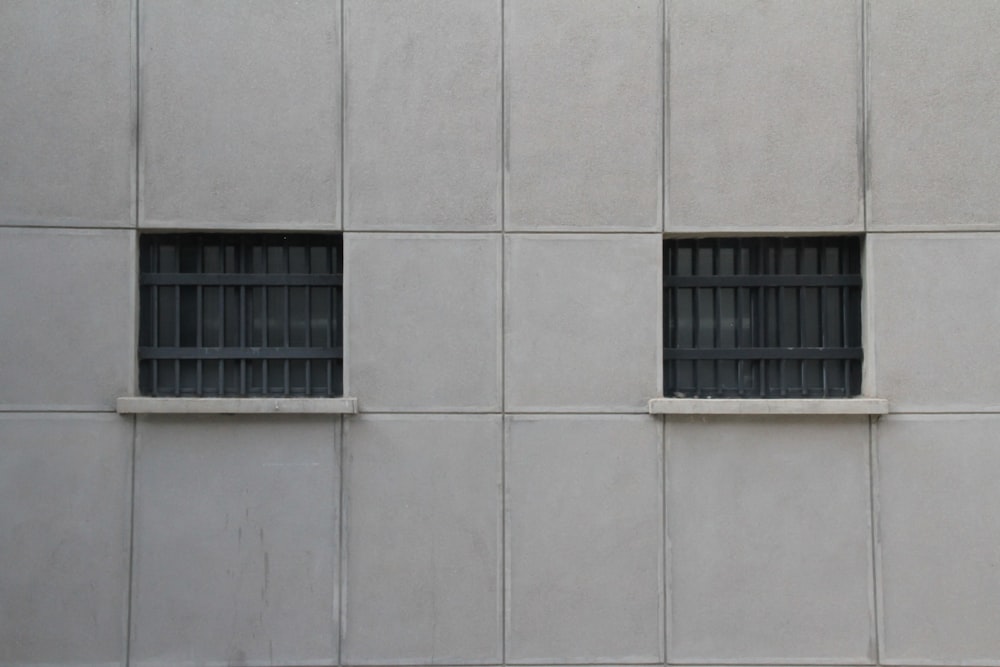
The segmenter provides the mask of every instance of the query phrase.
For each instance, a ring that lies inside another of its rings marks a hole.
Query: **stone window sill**
[[[225,398],[186,397],[174,398],[150,397],[119,397],[117,401],[116,409],[119,414],[357,414],[357,399],[352,397],[326,398]]]
[[[649,413],[655,415],[702,415],[709,414],[732,415],[880,415],[889,413],[887,399],[862,397],[856,398],[828,399],[762,399],[664,398],[660,397],[649,400]]]

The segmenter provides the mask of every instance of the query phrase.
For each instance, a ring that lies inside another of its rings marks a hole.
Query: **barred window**
[[[757,398],[848,397],[860,395],[863,353],[861,345],[861,242],[859,237],[742,238],[672,239],[664,240],[664,397],[738,397]]]
[[[183,233],[143,235],[140,240],[139,388],[143,396],[338,396],[342,394],[342,248],[340,235]]]

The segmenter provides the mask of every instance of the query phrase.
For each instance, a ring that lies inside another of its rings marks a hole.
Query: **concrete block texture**
[[[505,237],[505,374],[506,410],[511,411],[575,411],[646,412],[648,399],[660,393],[662,288],[660,284],[662,240],[658,234],[642,235],[566,235],[534,234]]]
[[[342,625],[343,664],[473,664],[502,662],[501,637],[500,539],[501,527],[501,423],[499,415],[395,416],[356,417],[345,420],[344,498],[345,526],[344,599]]]
[[[875,661],[868,418],[864,417],[750,417],[672,418],[666,422],[667,522],[670,567],[667,659],[674,663],[816,663],[852,664]]]
[[[1000,411],[1000,380],[991,361],[1000,355],[1000,340],[995,333],[1000,325],[1000,302],[991,297],[984,298],[983,287],[995,285],[1000,278],[1000,271],[996,259],[1000,250],[1000,234],[971,232],[960,234],[869,234],[866,246],[867,264],[873,268],[865,278],[873,327],[875,376],[877,395],[889,399],[892,411]]]
[[[112,414],[18,414],[0,414],[0,559],[0,665],[61,664],[86,665],[125,665],[129,551],[132,421]]]
[[[38,408],[113,409],[115,397],[128,393],[133,384],[135,301],[135,232],[123,230],[98,231],[54,229],[0,228],[0,378],[0,409]]]
[[[661,0],[609,0],[583,3],[578,0],[508,0],[505,4],[506,230],[553,230],[640,231],[660,229],[662,173],[663,45]]]
[[[1000,501],[1000,487],[997,483],[1000,455],[996,440],[1000,419],[997,415],[895,415],[879,420],[876,434],[879,544],[880,548],[880,632],[882,661],[893,664],[1000,664],[1000,617],[997,537],[1000,533],[1000,515],[994,510]]]
[[[143,3],[140,9],[140,170],[142,175],[140,226],[209,226],[334,228],[338,226],[340,165],[340,49],[339,2],[316,0],[276,3],[269,0],[159,0]]]
[[[4,0],[0,5],[0,224],[79,226],[134,226],[134,33],[131,0]]]
[[[669,4],[669,114],[668,165],[669,181],[667,231],[717,232],[726,231],[862,231],[861,131],[861,2],[838,0],[815,0],[807,3],[776,0],[670,0]]]
[[[500,264],[501,242],[499,235],[348,234],[345,245],[348,361],[347,367],[347,393],[358,398],[361,410],[446,411],[498,411],[500,407]]]
[[[1000,199],[995,176],[1000,168],[1000,114],[1000,50],[996,37],[1000,27],[1000,4],[975,0],[956,0],[944,3],[927,0],[881,0],[871,3],[867,47],[870,65],[869,106],[870,214],[869,229],[996,229],[1000,223]]]
[[[345,229],[485,231],[500,228],[501,138],[501,15],[500,0],[345,0]]]
[[[337,561],[339,549],[339,420],[327,417],[231,416],[150,416],[137,418],[137,436],[130,665],[258,665],[265,664],[326,665],[337,664]]]
[[[663,620],[662,421],[645,416],[513,416],[506,419],[506,514],[507,662],[544,664],[657,662],[663,659]]]

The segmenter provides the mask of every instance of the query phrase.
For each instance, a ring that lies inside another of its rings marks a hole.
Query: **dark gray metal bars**
[[[141,394],[155,396],[337,396],[342,394],[342,248],[340,235],[302,234],[146,234],[140,238],[140,296],[139,381]]]
[[[859,237],[842,237],[665,239],[664,243],[664,395],[668,397],[848,397],[860,394],[862,354],[861,339],[861,243]]]

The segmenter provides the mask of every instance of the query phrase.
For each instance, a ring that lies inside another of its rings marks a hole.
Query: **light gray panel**
[[[270,0],[158,0],[143,3],[140,14],[141,114],[142,225],[306,227],[331,228],[338,226],[340,126],[340,68],[339,3],[327,0],[303,0],[277,3]]]
[[[997,481],[1000,459],[997,438],[1000,420],[996,415],[961,415],[953,416],[893,416],[879,420],[877,434],[879,510],[882,657],[884,661],[907,664],[1000,664],[1000,606],[1000,577],[996,576],[1000,561],[1000,516],[995,509],[1000,503],[1000,486]]]
[[[349,359],[347,365],[349,394],[357,396],[363,410],[499,410],[500,398],[500,235],[361,235],[348,235],[346,247]]]
[[[860,2],[839,0],[788,2],[777,0],[674,0],[669,3],[670,75],[668,231],[839,231],[863,229],[859,152],[860,28]]]
[[[505,4],[505,46],[507,174],[506,228],[516,230],[595,230],[638,231],[660,229],[663,101],[662,68],[663,52],[661,2],[657,0],[605,0],[597,3],[574,0],[508,0]]]
[[[500,91],[500,43],[501,21],[499,0],[345,0],[346,91],[345,130],[345,229],[480,231],[499,228],[501,116]]]
[[[0,228],[0,379],[0,405],[8,409],[22,407],[112,409],[116,397],[128,393],[133,383],[135,311],[135,263],[134,232],[119,230],[98,231]]]
[[[0,414],[0,589],[0,665],[56,664],[105,665],[124,664],[129,566],[129,530],[132,420],[115,415],[23,414]]]
[[[217,665],[302,664],[329,665],[337,663],[337,581],[339,501],[339,421],[325,417],[233,416],[145,417],[138,420],[131,646],[131,664],[164,666],[182,664]]]
[[[660,420],[644,416],[576,416],[556,417],[508,417],[506,447],[507,663],[652,662],[662,660],[662,429]]]
[[[870,270],[867,282],[869,306],[872,312],[877,395],[888,398],[893,411],[979,411],[1000,409],[1000,380],[992,360],[1000,357],[1000,338],[995,334],[1000,325],[1000,303],[989,291],[1000,279],[1000,234],[986,233],[916,234],[869,235],[867,246]]]
[[[746,417],[678,418],[667,421],[667,528],[671,554],[671,618],[668,624],[668,659],[675,663],[748,662],[859,663],[875,660],[869,472],[868,422],[866,417],[813,417]]]
[[[3,0],[0,4],[0,223],[72,226],[134,226],[134,33],[131,0]]]
[[[659,320],[662,298],[660,279],[662,240],[659,235],[513,235],[506,238],[505,361],[506,406],[508,410],[585,410],[645,412],[647,400],[660,392],[658,385],[661,342]]]
[[[1000,191],[995,184],[1000,165],[1000,62],[997,35],[1000,30],[1000,4],[978,0],[951,0],[945,3],[928,0],[872,0],[867,45],[870,64],[869,106],[870,229],[915,229],[996,228],[1000,220]]]
[[[345,544],[343,659],[345,664],[468,664],[501,662],[500,628],[501,424],[499,416],[451,416],[349,418],[345,426]]]

